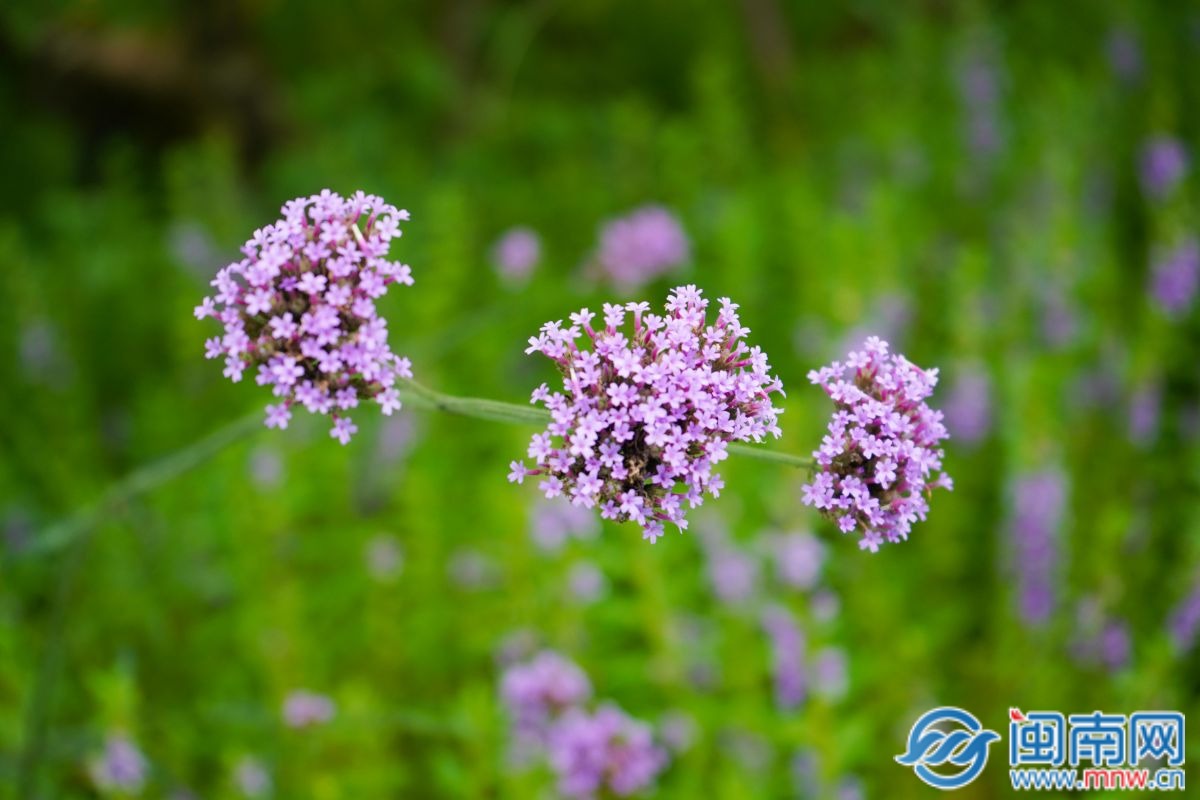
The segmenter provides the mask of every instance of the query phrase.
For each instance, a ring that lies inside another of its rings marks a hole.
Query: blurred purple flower
[[[1019,475],[1012,483],[1009,528],[1011,555],[1011,566],[1015,573],[1018,610],[1021,619],[1029,626],[1040,627],[1048,621],[1055,610],[1056,590],[1061,553],[1060,540],[1067,493],[1066,480],[1062,471],[1056,468],[1048,468]]]
[[[1189,171],[1190,163],[1188,152],[1178,139],[1165,135],[1159,135],[1148,140],[1142,150],[1140,162],[1140,176],[1144,194],[1152,200],[1162,201],[1170,197]]]
[[[586,604],[593,603],[604,598],[608,591],[608,581],[603,571],[594,563],[587,561],[583,561],[572,565],[567,574],[567,584],[570,595],[578,602]]]
[[[500,578],[494,559],[478,550],[463,548],[452,554],[447,566],[449,578],[458,587],[469,590],[482,590],[494,587]]]
[[[1041,298],[1041,330],[1044,340],[1053,348],[1063,348],[1076,340],[1080,332],[1080,322],[1072,301],[1067,292],[1061,285],[1053,283],[1045,286]]]
[[[239,760],[234,768],[233,781],[239,792],[246,798],[260,798],[269,796],[273,788],[273,784],[270,774],[263,763],[257,758],[246,756]]]
[[[1152,268],[1150,291],[1153,299],[1160,309],[1169,316],[1178,317],[1190,310],[1194,302],[1200,282],[1200,244],[1195,237],[1188,237],[1182,243],[1158,256]]]
[[[872,301],[870,311],[864,316],[868,321],[855,326],[844,333],[835,351],[829,355],[834,357],[853,350],[861,349],[866,340],[873,336],[897,346],[903,342],[907,336],[913,317],[912,303],[905,294],[888,292],[880,295]]]
[[[20,364],[27,378],[34,382],[58,389],[70,382],[72,370],[71,364],[63,348],[57,327],[48,320],[37,320],[22,326],[18,345]]]
[[[838,700],[844,696],[848,688],[848,661],[845,651],[836,647],[824,647],[815,654],[812,667],[812,681],[814,694],[832,700]]]
[[[111,793],[140,794],[146,782],[148,767],[147,761],[138,747],[127,737],[121,734],[110,734],[106,739],[103,751],[88,764],[88,771],[95,788],[103,793]]]
[[[903,356],[890,354],[887,342],[871,336],[861,351],[851,352],[844,363],[839,361],[808,374],[810,382],[823,388],[837,406],[820,447],[813,454],[817,474],[802,490],[802,501],[837,523],[843,533],[860,532],[859,547],[876,552],[883,543],[906,540],[914,522],[925,519],[929,506],[926,497],[936,488],[952,489],[952,481],[941,469],[944,452],[938,444],[948,436],[940,413],[925,403],[938,380],[938,369],[922,370]]]
[[[607,222],[600,232],[600,241],[596,259],[603,273],[617,286],[626,290],[636,289],[683,264],[690,257],[690,244],[686,233],[677,216],[661,206],[649,205],[637,209],[624,216]]]
[[[503,279],[515,285],[526,283],[540,260],[541,254],[541,239],[535,231],[527,227],[515,227],[505,232],[493,246],[492,259],[497,270]]]
[[[412,415],[393,415],[384,420],[381,426],[377,443],[376,458],[383,464],[388,465],[395,464],[405,459],[416,443],[417,437],[417,428]]]
[[[1136,387],[1129,401],[1128,434],[1131,442],[1140,447],[1150,445],[1157,436],[1161,417],[1162,399],[1162,383],[1156,379],[1146,381]]]
[[[821,623],[828,623],[836,619],[840,611],[840,600],[834,592],[826,589],[818,591],[813,595],[810,605],[811,613],[814,620]]]
[[[277,450],[266,446],[258,446],[250,453],[249,470],[252,483],[260,489],[271,489],[279,486],[283,476],[283,462]]]
[[[368,573],[376,580],[382,583],[389,583],[394,581],[402,571],[404,559],[402,547],[394,535],[386,534],[380,534],[367,541],[365,549],[365,557]]]
[[[839,781],[836,792],[835,800],[863,800],[866,796],[862,780],[855,776],[846,776]]]
[[[1131,633],[1128,624],[1118,619],[1112,619],[1106,624],[1102,632],[1100,646],[1102,660],[1110,671],[1117,671],[1128,665],[1132,649]]]
[[[511,665],[501,677],[500,692],[501,698],[511,717],[518,734],[540,741],[552,719],[567,709],[580,705],[590,698],[592,690],[588,677],[578,665],[557,653],[547,650],[539,653],[527,662]]]
[[[1110,32],[1106,47],[1109,64],[1115,76],[1120,80],[1128,84],[1136,81],[1140,78],[1143,68],[1143,59],[1141,47],[1133,32],[1124,28],[1117,28]]]
[[[222,257],[208,231],[200,223],[189,221],[178,221],[171,224],[167,231],[167,246],[174,258],[191,272],[199,277],[206,279],[221,265]]]
[[[554,724],[548,736],[548,755],[550,764],[557,777],[558,791],[566,798],[588,799],[607,794],[623,797],[650,788],[669,761],[666,751],[654,742],[652,731],[648,725],[632,718],[613,704],[603,704],[592,714],[576,708],[568,710]]]
[[[945,425],[954,441],[969,445],[975,444],[987,436],[992,424],[991,380],[987,372],[981,365],[973,364],[961,369],[947,392],[944,402]]]
[[[283,707],[283,717],[286,724],[293,729],[298,729],[326,723],[332,720],[335,714],[335,706],[332,700],[326,696],[306,690],[302,689],[292,691],[285,699]]]
[[[1005,142],[1003,115],[1001,104],[1001,72],[996,59],[988,49],[979,49],[968,54],[958,65],[957,74],[959,93],[963,107],[965,138],[968,149],[976,158],[991,159],[1003,149]]]
[[[820,760],[817,751],[810,747],[796,750],[790,761],[790,770],[793,783],[796,789],[797,796],[801,798],[815,798],[821,796],[821,787]]]
[[[806,591],[812,589],[817,585],[826,557],[826,546],[810,532],[803,530],[773,536],[768,539],[767,544],[774,561],[777,576],[781,582],[789,587]]]
[[[746,602],[757,594],[759,579],[759,562],[753,555],[729,543],[719,543],[706,546],[707,569],[713,591],[716,596],[721,602],[729,604],[738,604]]]
[[[1189,652],[1195,644],[1200,627],[1200,583],[1197,583],[1192,589],[1177,605],[1170,614],[1167,627],[1170,639],[1176,652],[1182,654]]]
[[[783,710],[795,709],[804,699],[806,694],[806,679],[804,661],[804,638],[793,614],[784,607],[773,605],[763,611],[761,623],[770,643],[772,668],[776,705]]]
[[[595,514],[588,509],[571,503],[563,498],[547,499],[539,497],[534,506],[531,517],[531,537],[536,546],[544,552],[551,553],[561,550],[569,539],[588,540],[594,539],[600,533],[600,526]]]
[[[688,751],[694,744],[698,735],[698,727],[694,717],[682,710],[673,710],[665,713],[660,717],[658,725],[659,737],[667,748],[672,752],[678,754]]]

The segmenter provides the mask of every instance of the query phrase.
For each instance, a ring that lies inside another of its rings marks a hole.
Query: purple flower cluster
[[[224,335],[206,340],[206,357],[224,357],[225,376],[238,383],[247,369],[253,369],[257,384],[269,386],[280,402],[266,407],[266,426],[286,429],[296,403],[313,413],[330,414],[334,422],[330,435],[345,445],[358,429],[346,413],[364,400],[374,399],[386,415],[401,407],[396,378],[411,377],[410,362],[393,354],[388,345],[386,320],[377,315],[375,303],[392,283],[413,284],[409,266],[386,260],[391,240],[400,236],[399,222],[408,220],[408,213],[384,202],[381,198],[359,192],[347,199],[325,189],[321,194],[289,201],[282,208],[283,218],[256,231],[241,249],[245,257],[220,270],[211,285],[218,291],[195,308],[196,319],[215,318],[225,326]]]
[[[1062,472],[1055,467],[1019,476],[1012,485],[1010,530],[1011,538],[1011,563],[1016,576],[1018,613],[1025,624],[1036,627],[1044,625],[1054,613],[1060,553],[1060,530],[1066,502],[1066,482]]]
[[[1196,642],[1197,635],[1200,630],[1200,584],[1197,584],[1172,611],[1168,621],[1168,632],[1174,649],[1181,654],[1190,651]]]
[[[1140,176],[1144,194],[1149,198],[1156,201],[1166,200],[1172,194],[1188,172],[1190,165],[1188,153],[1183,144],[1177,139],[1171,136],[1161,135],[1150,139],[1143,148],[1140,161]]]
[[[947,393],[944,410],[946,427],[956,440],[971,445],[976,444],[987,436],[992,426],[991,383],[988,373],[980,365],[970,365],[960,372]]]
[[[329,722],[335,715],[336,707],[331,699],[323,695],[306,690],[297,690],[290,693],[285,700],[283,707],[283,718],[288,726],[295,729],[299,729]]]
[[[535,231],[526,227],[515,227],[505,232],[492,248],[492,260],[501,277],[514,284],[520,284],[528,280],[541,257],[541,240]]]
[[[869,337],[863,350],[851,352],[844,363],[837,362],[808,374],[811,382],[822,387],[837,406],[821,445],[813,454],[818,473],[803,489],[802,501],[837,522],[842,532],[861,531],[860,547],[875,552],[883,542],[896,542],[906,539],[913,523],[924,519],[929,508],[926,496],[935,488],[952,488],[952,481],[941,469],[943,453],[937,444],[949,436],[942,422],[942,414],[925,404],[937,381],[937,369],[921,370],[902,356],[890,354],[887,343],[876,337]]]
[[[770,643],[776,703],[781,710],[795,709],[804,699],[807,692],[804,658],[804,637],[792,613],[783,607],[772,605],[762,612],[761,623]]]
[[[583,671],[571,661],[553,652],[543,651],[527,662],[510,666],[501,681],[501,695],[513,722],[515,742],[528,753],[544,758],[556,775],[559,793],[566,798],[592,798],[600,794],[627,796],[650,786],[668,763],[667,752],[655,742],[650,726],[632,718],[612,703],[604,703],[591,712],[583,707],[591,695],[591,685]]]
[[[770,375],[768,359],[759,347],[748,347],[742,340],[749,330],[741,326],[735,304],[725,297],[714,323],[707,321],[708,302],[693,285],[673,289],[662,315],[649,313],[649,304],[604,305],[604,327],[593,328],[594,314],[586,309],[571,315],[571,326],[564,328],[561,321],[546,323],[525,352],[540,352],[553,361],[563,375],[563,392],[552,393],[545,383],[533,392],[532,402],[542,402],[553,418],[545,432],[534,435],[527,451],[535,466],[513,461],[509,480],[520,483],[529,475],[545,476],[538,486],[549,499],[563,494],[578,506],[599,508],[602,518],[638,522],[651,542],[661,536],[666,521],[686,529],[684,505],[699,507],[706,492],[716,498],[724,484],[712,467],[727,457],[727,444],[736,441],[761,441],[767,434],[780,435],[777,418],[781,411],[772,405],[770,394],[783,391],[779,379]],[[585,335],[593,347],[582,350],[576,341]]]
[[[665,208],[653,204],[636,209],[622,217],[610,221],[602,228],[596,260],[603,273],[617,286],[627,289],[635,289],[683,264],[689,258],[690,244],[686,233],[677,217]]]
[[[551,721],[568,708],[576,707],[590,699],[592,689],[589,679],[580,667],[557,653],[543,650],[527,662],[513,665],[503,675],[501,683],[501,697],[514,722],[518,736],[541,739]]]
[[[1179,245],[1162,254],[1156,261],[1153,267],[1150,287],[1152,298],[1162,311],[1169,316],[1182,316],[1192,307],[1200,284],[1200,244],[1195,237],[1189,237]]]
[[[599,525],[593,512],[581,506],[574,505],[561,498],[549,500],[539,498],[532,510],[530,533],[532,539],[541,551],[551,553],[560,551],[569,540],[575,539],[583,541],[590,540],[599,534]]]
[[[148,766],[145,757],[135,744],[124,735],[114,734],[107,738],[103,752],[89,764],[89,774],[95,787],[102,792],[117,792],[131,794],[139,794],[145,784]]]
[[[555,724],[548,744],[548,760],[558,779],[558,791],[566,798],[593,798],[601,794],[623,797],[631,795],[652,784],[667,764],[668,758],[666,751],[655,743],[650,725],[632,718],[619,708],[606,702],[591,713],[578,708],[568,710]]]

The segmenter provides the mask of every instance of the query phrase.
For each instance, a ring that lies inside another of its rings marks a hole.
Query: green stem
[[[415,406],[470,417],[517,424],[546,424],[551,418],[546,410],[505,402],[486,399],[457,397],[440,393],[409,378],[401,390],[406,400]],[[758,446],[733,443],[728,446],[728,452],[736,455],[798,468],[809,468],[812,464],[811,459],[797,455],[767,450]]]
[[[84,534],[110,509],[168,482],[211,458],[233,443],[262,428],[262,412],[257,410],[244,416],[186,447],[135,470],[123,479],[113,484],[98,498],[69,517],[47,528],[28,546],[27,553],[36,554],[58,550]]]
[[[185,448],[140,468],[114,484],[97,499],[71,516],[47,528],[30,545],[26,552],[32,555],[58,550],[87,531],[110,509],[168,482],[211,458],[225,448],[253,432],[261,429],[261,412],[254,411]],[[400,388],[405,401],[411,406],[468,417],[519,425],[545,425],[550,419],[549,413],[542,409],[483,398],[458,397],[441,393],[412,380],[406,380]],[[728,449],[731,454],[798,468],[811,467],[810,459],[746,444],[731,444]]]

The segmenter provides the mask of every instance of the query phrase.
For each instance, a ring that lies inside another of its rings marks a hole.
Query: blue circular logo
[[[932,787],[943,790],[958,789],[972,782],[986,766],[989,746],[1000,739],[999,733],[984,728],[971,713],[956,707],[942,707],[927,712],[915,722],[908,737],[907,752],[894,758],[899,763],[913,768],[918,777]],[[953,774],[935,772],[932,768],[948,764],[964,768]]]

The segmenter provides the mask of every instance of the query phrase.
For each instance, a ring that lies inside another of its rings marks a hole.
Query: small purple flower
[[[968,445],[976,444],[988,435],[992,424],[991,382],[987,372],[979,365],[971,365],[960,371],[947,393],[944,405],[945,424],[948,431],[955,439]]]
[[[658,721],[659,735],[662,741],[671,752],[678,754],[688,751],[695,743],[698,733],[698,727],[695,719],[689,713],[679,710],[672,710],[663,714]]]
[[[782,583],[790,587],[806,591],[812,589],[817,585],[826,557],[826,546],[809,531],[797,531],[776,536],[769,540],[768,545],[774,560],[777,576]]]
[[[547,553],[559,552],[570,539],[584,541],[591,540],[600,533],[600,527],[594,513],[588,509],[561,499],[548,500],[540,498],[534,506],[531,516],[531,537],[540,550]],[[514,468],[518,465],[524,470],[524,463],[514,462]]]
[[[906,539],[914,522],[925,519],[929,506],[926,498],[934,488],[952,488],[952,482],[941,469],[944,452],[937,444],[949,435],[942,423],[942,414],[925,404],[937,382],[937,369],[922,370],[902,356],[889,354],[887,342],[871,336],[862,351],[851,352],[846,360],[808,373],[811,382],[822,387],[837,407],[820,447],[813,454],[818,473],[802,490],[802,501],[838,524],[842,532],[861,531],[860,548],[875,552],[885,542],[898,542]]]
[[[690,244],[686,233],[677,217],[663,207],[651,205],[639,208],[622,217],[609,221],[601,231],[599,248],[596,258],[599,266],[607,277],[619,287],[630,290],[636,289],[686,262],[690,254]]]
[[[796,708],[804,699],[807,691],[807,681],[804,660],[804,638],[793,614],[782,606],[769,606],[763,611],[761,623],[770,643],[772,668],[777,706],[783,710]]]
[[[1179,245],[1159,255],[1152,268],[1150,291],[1152,298],[1165,315],[1179,317],[1185,314],[1192,308],[1200,283],[1200,244],[1195,237],[1188,237]]]
[[[510,666],[501,678],[500,694],[519,735],[541,740],[551,720],[566,710],[586,702],[591,696],[592,688],[588,677],[578,665],[555,652],[547,650],[539,653],[529,661]]]
[[[1137,39],[1131,31],[1119,27],[1111,32],[1107,41],[1107,56],[1111,69],[1118,79],[1128,84],[1136,81],[1141,75],[1143,68],[1143,60],[1141,48]]]
[[[1152,137],[1143,147],[1140,163],[1140,174],[1143,191],[1148,198],[1155,201],[1163,201],[1170,197],[1188,173],[1190,166],[1189,155],[1183,144],[1176,138],[1165,135]]]
[[[762,441],[766,435],[780,436],[777,418],[781,411],[772,405],[771,395],[783,389],[760,348],[747,346],[741,339],[750,331],[741,325],[734,303],[723,297],[715,322],[705,314],[709,303],[693,285],[673,289],[662,315],[649,313],[649,304],[604,305],[604,326],[592,326],[596,315],[585,308],[573,315],[568,328],[560,321],[546,323],[525,352],[540,352],[554,362],[562,375],[563,391],[551,394],[545,383],[533,393],[533,402],[542,402],[553,418],[545,432],[534,436],[527,451],[535,466],[510,472],[510,482],[542,475],[539,487],[548,499],[562,495],[579,507],[599,509],[602,518],[638,522],[651,543],[663,534],[665,522],[686,529],[685,507],[701,506],[705,494],[718,497],[724,483],[713,467],[727,457],[727,444],[738,441]],[[579,347],[581,337],[591,344],[591,350]]]
[[[473,591],[483,590],[494,587],[500,578],[496,564],[490,556],[478,550],[463,547],[452,554],[447,566],[447,572],[452,582],[460,588]]]
[[[399,235],[398,222],[408,219],[408,213],[360,191],[346,199],[325,189],[320,195],[292,200],[282,207],[282,219],[255,232],[242,248],[244,258],[221,269],[211,284],[217,291],[194,309],[197,320],[212,317],[224,325],[224,335],[206,342],[207,358],[224,358],[224,374],[236,383],[250,369],[259,385],[269,386],[280,402],[267,406],[267,427],[287,428],[293,405],[302,405],[311,413],[330,414],[335,422],[330,435],[345,445],[358,429],[344,413],[364,399],[376,399],[385,415],[399,408],[398,394],[393,387],[397,379],[411,377],[410,362],[393,354],[387,342],[387,322],[376,314],[375,303],[392,283],[413,284],[409,266],[386,260],[391,240]]]
[[[598,566],[591,562],[585,561],[574,564],[569,570],[567,576],[567,584],[570,595],[578,602],[584,604],[590,604],[602,599],[608,593],[608,581],[604,573]]]
[[[266,797],[270,795],[273,788],[273,784],[270,774],[262,762],[255,758],[247,756],[238,761],[233,771],[233,783],[243,796],[250,799]]]
[[[1200,627],[1200,583],[1197,583],[1193,588],[1172,611],[1167,624],[1169,636],[1175,651],[1180,654],[1188,653],[1195,644]]]
[[[984,159],[994,158],[1003,148],[1006,141],[1002,103],[1002,74],[998,61],[987,47],[966,54],[957,67],[957,82],[964,113],[964,137],[969,150],[974,156]]]
[[[516,227],[505,232],[495,244],[492,251],[492,260],[501,277],[514,284],[519,284],[527,281],[540,260],[541,254],[541,240],[535,231],[526,227]]]
[[[722,603],[734,605],[746,603],[756,595],[759,585],[759,562],[755,556],[728,542],[711,543],[706,547],[707,569],[713,591],[716,596]]]
[[[1130,399],[1128,416],[1129,424],[1128,431],[1130,441],[1138,446],[1143,447],[1152,443],[1158,433],[1162,407],[1162,386],[1159,380],[1147,380],[1137,387]]]
[[[333,719],[336,709],[332,700],[326,696],[302,689],[291,692],[285,699],[283,707],[283,719],[290,728],[299,729],[329,722]]]
[[[550,765],[557,777],[558,791],[565,798],[591,799],[603,794],[625,797],[650,787],[668,763],[667,752],[654,742],[651,728],[646,724],[632,718],[613,704],[603,704],[592,714],[577,708],[567,711],[555,723],[549,733],[547,749]]]
[[[1065,510],[1067,489],[1065,477],[1060,469],[1048,468],[1040,471],[1022,474],[1014,480],[1011,490],[1011,516],[1009,522],[1011,554],[1011,567],[1015,573],[1018,610],[1021,619],[1029,626],[1040,627],[1048,622],[1055,609],[1060,553],[1061,527]]]
[[[119,734],[110,734],[106,740],[102,753],[90,762],[88,769],[93,784],[100,792],[113,793],[140,794],[146,782],[148,766],[145,757],[136,745],[126,736]]]
[[[812,681],[814,694],[832,700],[838,700],[844,696],[848,687],[848,661],[845,651],[836,647],[825,647],[815,654],[812,666]]]
[[[382,583],[394,582],[402,570],[404,561],[403,550],[395,537],[388,534],[380,534],[368,541],[365,550],[367,569],[370,575],[376,580]]]

